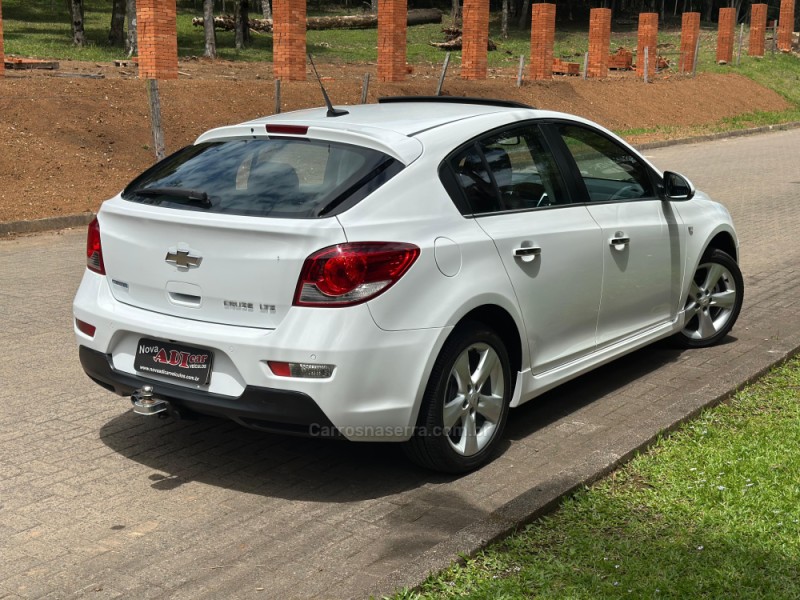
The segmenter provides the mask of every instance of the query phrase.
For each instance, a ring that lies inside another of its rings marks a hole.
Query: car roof
[[[387,103],[366,104],[338,107],[346,110],[348,114],[336,117],[327,117],[326,107],[301,110],[258,119],[250,123],[265,123],[302,122],[312,125],[319,125],[328,128],[361,126],[373,127],[390,130],[403,135],[412,136],[420,132],[465,119],[476,118],[490,114],[518,110],[522,107],[511,108],[506,106],[430,101],[421,102],[417,101],[401,102],[396,101]]]
[[[430,136],[433,130],[457,123],[461,133],[473,135],[507,118],[508,122],[529,119],[562,117],[583,121],[580,117],[535,109],[511,102],[463,98],[411,98],[391,98],[386,102],[341,106],[347,113],[340,116],[328,116],[328,109],[324,107],[305,109],[263,117],[236,125],[218,128],[205,133],[198,138],[196,143],[219,139],[249,137],[263,135],[268,125],[285,125],[307,127],[307,131],[297,136],[358,144],[373,148],[394,157],[408,165],[421,155],[424,146],[416,136],[425,132]],[[292,134],[282,134],[288,138]]]

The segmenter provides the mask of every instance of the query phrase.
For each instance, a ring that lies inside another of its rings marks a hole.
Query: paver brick
[[[800,246],[800,209],[796,201],[796,155],[800,130],[726,141],[670,147],[648,152],[659,166],[682,172],[729,208],[738,227],[746,285],[745,306],[730,342],[708,350],[679,352],[664,343],[633,353],[511,412],[504,454],[484,469],[459,479],[431,474],[406,463],[397,447],[338,443],[266,435],[214,420],[175,423],[132,416],[127,401],[100,389],[81,373],[70,328],[70,302],[84,269],[83,230],[0,241],[0,313],[5,325],[0,340],[0,593],[12,597],[261,598],[358,597],[387,592],[496,533],[498,524],[511,523],[627,457],[638,445],[800,346]],[[27,274],[17,268],[24,258]]]

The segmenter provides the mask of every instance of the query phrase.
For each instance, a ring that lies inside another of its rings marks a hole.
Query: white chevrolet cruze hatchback
[[[662,173],[613,133],[581,118],[502,101],[438,98],[386,98],[377,104],[293,112],[213,130],[136,178],[121,194],[105,202],[89,228],[86,271],[74,302],[75,328],[83,369],[99,385],[132,399],[136,413],[181,415],[197,413],[229,418],[245,426],[268,431],[362,440],[403,442],[410,458],[432,469],[462,473],[490,460],[511,409],[566,381],[658,339],[671,336],[687,347],[711,346],[727,335],[739,315],[743,293],[736,234],[728,212],[675,173]]]

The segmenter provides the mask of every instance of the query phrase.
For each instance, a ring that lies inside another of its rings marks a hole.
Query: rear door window
[[[464,147],[448,159],[449,170],[439,171],[446,188],[463,214],[477,215],[544,208],[569,204],[569,200],[559,171],[552,155],[544,142],[539,128],[533,123],[496,132]],[[466,203],[461,203],[459,191]]]
[[[131,183],[121,195],[129,201],[187,210],[196,210],[221,214],[291,218],[315,218],[336,214],[349,207],[378,187],[402,169],[402,164],[381,152],[352,145],[305,139],[266,139],[262,140],[234,140],[207,142],[185,148],[157,164]]]

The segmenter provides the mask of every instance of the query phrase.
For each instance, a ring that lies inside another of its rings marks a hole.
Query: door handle
[[[609,245],[617,250],[621,250],[626,246],[630,244],[630,238],[626,236],[621,232],[617,232],[614,237],[610,238]]]
[[[541,254],[541,248],[536,246],[530,247],[522,247],[514,249],[514,256],[516,257],[533,259]]]

